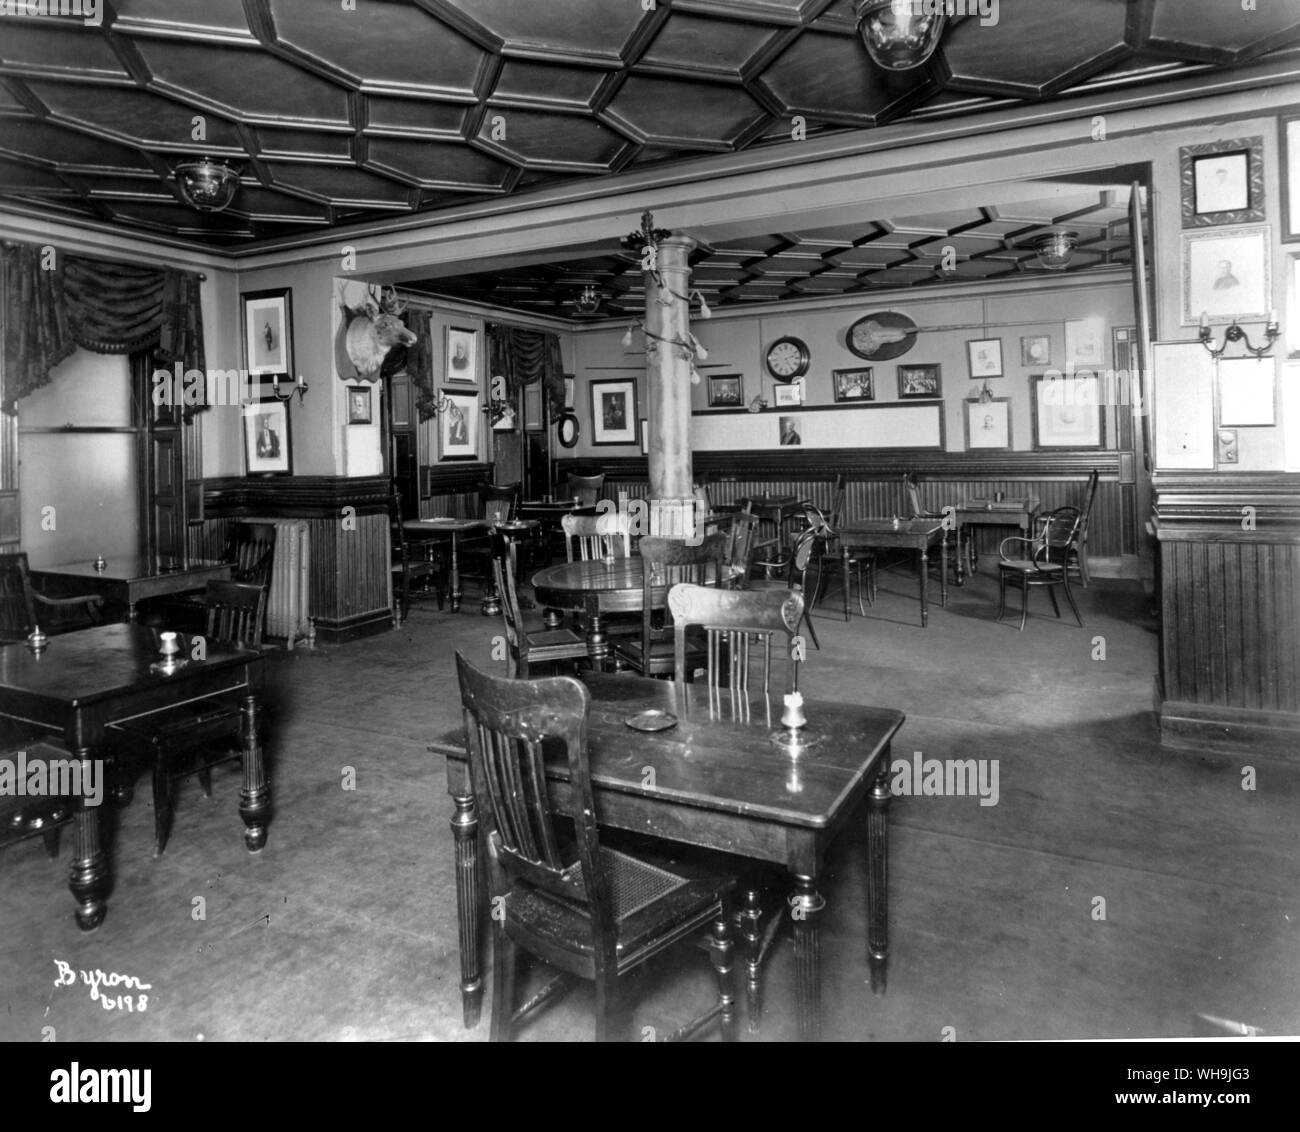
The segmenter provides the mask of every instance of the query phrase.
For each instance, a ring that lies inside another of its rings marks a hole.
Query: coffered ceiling
[[[1293,3],[1262,2],[1250,13],[1231,0],[1000,0],[996,24],[958,16],[929,66],[893,77],[872,66],[856,33],[852,0],[456,0],[357,0],[352,11],[337,0],[103,0],[100,27],[73,16],[0,16],[0,205],[59,218],[107,222],[133,232],[235,251],[362,221],[427,214],[456,205],[708,154],[789,143],[793,117],[804,117],[808,135],[962,116],[1020,100],[1043,101],[1117,89],[1158,98],[1161,87],[1188,76],[1300,52],[1300,10]],[[930,270],[935,240],[957,240],[973,249],[961,272],[982,277],[1023,269],[1025,252],[1007,248],[1004,239],[1067,214],[1085,237],[1088,261],[1112,261],[1125,253],[1114,205],[1097,191],[1064,201],[1028,198],[1023,214],[974,209],[960,216],[903,218],[852,231],[780,233],[702,254],[699,274],[713,277],[724,300],[774,292],[837,293],[863,285],[897,285]],[[230,209],[199,214],[181,202],[171,170],[180,158],[207,154],[237,161],[243,183]],[[638,283],[617,257],[586,266],[613,297],[628,295]]]

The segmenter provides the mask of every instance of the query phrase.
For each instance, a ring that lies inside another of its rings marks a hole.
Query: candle
[[[1277,311],[1275,309],[1270,309],[1268,317],[1268,326],[1274,326],[1278,325]]]
[[[298,374],[297,385],[299,389],[306,389],[306,382],[305,378],[302,374]]]
[[[1200,320],[1200,327],[1203,329],[1208,329],[1210,325],[1207,312],[1203,311]]]

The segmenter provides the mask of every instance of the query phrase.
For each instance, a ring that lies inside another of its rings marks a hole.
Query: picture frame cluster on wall
[[[290,287],[241,293],[241,312],[244,368],[250,380],[250,400],[243,406],[242,419],[247,475],[292,475],[292,442],[287,401],[281,401],[274,394],[274,382],[293,384],[292,292]]]

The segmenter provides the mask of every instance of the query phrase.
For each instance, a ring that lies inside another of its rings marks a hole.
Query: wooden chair
[[[864,597],[867,604],[874,604],[876,593],[876,556],[873,550],[865,548],[850,548],[846,556],[838,534],[844,506],[842,491],[837,497],[836,510],[829,519],[815,505],[807,504],[804,508],[805,529],[816,532],[818,541],[814,548],[817,564],[817,590],[808,601],[808,616],[824,590],[828,576],[833,569],[841,576],[844,600],[844,620],[849,622],[852,585],[856,579],[860,615],[865,615]]]
[[[711,926],[718,998],[712,1009],[671,1036],[688,1037],[717,1017],[725,1040],[736,1039],[732,930],[728,902],[735,878],[602,845],[596,822],[586,729],[589,694],[575,679],[507,680],[486,675],[456,653],[474,791],[487,821],[494,938],[491,1041],[510,1041],[517,1021],[551,997],[565,977],[589,980],[595,984],[596,1041],[628,1037],[632,1028],[625,998],[625,975],[668,948]],[[558,744],[568,768],[572,822],[556,820],[542,759],[544,744]],[[514,990],[520,948],[561,972],[516,1012]]]
[[[162,856],[169,838],[172,822],[171,782],[194,772],[187,766],[178,766],[185,754],[196,754],[201,760],[197,772],[205,796],[211,798],[211,769],[216,765],[241,758],[242,709],[239,703],[203,701],[181,706],[165,713],[111,725],[109,731],[116,744],[129,750],[145,751],[152,767],[155,826],[154,858]],[[268,587],[221,581],[208,582],[205,595],[207,644],[220,643],[261,650]]]
[[[390,561],[396,617],[397,624],[409,616],[411,601],[411,584],[423,580],[427,589],[429,579],[434,579],[439,609],[443,608],[445,600],[444,570],[440,552],[428,543],[414,550],[405,533],[400,495],[394,493],[390,498]]]
[[[804,614],[804,597],[794,590],[728,591],[686,584],[673,586],[667,597],[674,624],[675,656],[674,679],[681,682],[691,678],[694,668],[688,635],[694,631],[705,632],[706,680],[710,693],[728,691],[731,712],[738,717],[749,712],[751,691],[771,697],[773,640],[779,641],[786,663],[781,689],[786,693],[798,691],[799,652],[794,648],[797,631]],[[755,870],[752,864],[709,854],[713,867],[731,869],[742,875],[741,931],[746,944],[747,1003],[751,1031],[759,1030],[763,1001],[761,971],[778,929],[788,917],[784,900],[788,886],[787,880]],[[762,687],[751,687],[751,670],[757,660],[762,662]],[[781,896],[765,906],[765,893],[775,890]],[[773,705],[779,712],[785,703]]]
[[[577,661],[588,658],[587,644],[582,637],[567,628],[533,631],[525,630],[518,598],[509,541],[500,532],[493,530],[490,535],[494,576],[500,601],[508,651],[509,677],[528,678],[531,664],[568,660]]]
[[[809,526],[798,535],[782,563],[760,563],[766,567],[776,566],[783,577],[779,580],[760,580],[749,583],[750,591],[786,590],[800,593],[803,597],[802,622],[806,625],[815,647],[819,650],[820,645],[810,616],[820,591],[822,562],[824,555],[825,528]],[[814,579],[813,585],[809,585],[810,573]]]
[[[103,599],[97,595],[83,595],[59,598],[46,597],[32,588],[26,551],[0,554],[0,642],[22,641],[39,625],[44,633],[50,635],[101,623]]]
[[[273,522],[241,521],[232,525],[222,560],[234,563],[229,581],[251,585],[269,587],[272,579],[276,541],[276,527]],[[203,633],[206,620],[205,597],[202,591],[165,597],[149,603],[139,617],[141,621],[191,633]]]
[[[945,528],[943,538],[955,575],[957,560],[956,555],[960,553],[957,537],[958,533],[950,519],[951,512],[929,511],[924,508],[921,501],[919,485],[914,473],[905,473],[903,479],[904,490],[906,498],[908,517],[914,519],[950,520]],[[942,557],[931,556],[930,561],[942,563]]]
[[[462,578],[477,578],[485,588],[493,580],[492,546],[488,533],[463,535],[459,542],[458,553],[459,571]],[[510,522],[515,516],[522,483],[517,481],[506,485],[483,483],[477,487],[479,517],[491,524]]]
[[[1099,473],[1098,469],[1093,469],[1077,505],[1082,513],[1078,540],[1067,562],[1067,569],[1077,572],[1083,587],[1088,588],[1090,581],[1088,566],[1088,548],[1090,517],[1098,487]]]
[[[601,514],[591,515],[566,514],[562,517],[561,525],[565,540],[566,560],[570,562],[614,558],[627,558],[631,556],[630,528],[630,516],[624,512],[609,511]]]
[[[1020,628],[1022,632],[1026,623],[1028,594],[1031,587],[1047,587],[1057,619],[1061,616],[1054,589],[1062,587],[1080,628],[1083,623],[1070,588],[1067,564],[1071,555],[1077,553],[1077,541],[1083,516],[1078,508],[1070,506],[1057,509],[1050,514],[1038,535],[1032,539],[1016,536],[1004,539],[999,548],[999,587],[1000,599],[998,621],[1005,615],[1007,585],[1019,587],[1022,591]],[[1008,548],[1019,557],[1009,557]]]
[[[599,473],[588,476],[579,475],[571,472],[567,476],[567,484],[570,497],[577,498],[579,507],[588,508],[596,505],[605,481],[605,473]]]
[[[724,565],[739,569],[731,582],[732,588],[747,588],[756,556],[758,517],[747,509],[732,510],[705,514],[696,518],[696,528],[704,537],[719,531],[727,534],[727,547],[724,558]]]
[[[41,835],[48,857],[53,860],[58,858],[61,829],[74,819],[77,801],[73,795],[33,796],[14,794],[0,794],[0,849],[30,837]],[[0,759],[12,762],[22,754],[29,772],[34,766],[54,760],[62,762],[71,758],[65,749],[37,740],[31,742],[0,746]]]
[[[729,539],[726,532],[719,531],[704,537],[697,546],[677,540],[648,536],[642,537],[640,547],[643,564],[643,594],[640,635],[638,639],[616,642],[615,655],[618,662],[645,676],[669,676],[673,671],[673,627],[663,607],[654,608],[652,592],[683,582],[720,587],[726,575],[725,558]]]

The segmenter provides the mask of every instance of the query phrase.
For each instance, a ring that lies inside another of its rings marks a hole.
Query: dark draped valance
[[[513,400],[522,387],[541,381],[548,397],[553,417],[558,417],[564,410],[563,364],[558,334],[489,323],[486,328],[488,371],[489,378],[502,375],[506,381],[508,398]]]
[[[199,275],[167,267],[151,267],[71,255],[49,246],[18,244],[4,249],[5,315],[3,402],[7,407],[50,381],[50,371],[79,347],[99,353],[123,354],[152,349],[163,364],[181,363],[184,370],[206,371],[203,336]]]

